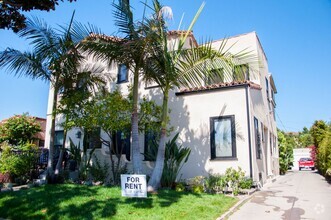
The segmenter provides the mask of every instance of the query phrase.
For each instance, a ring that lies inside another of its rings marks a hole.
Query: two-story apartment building
[[[263,183],[269,178],[279,174],[279,167],[276,124],[275,119],[275,96],[277,92],[273,78],[269,72],[267,59],[258,37],[255,32],[251,32],[226,39],[229,50],[233,54],[246,49],[257,57],[260,62],[253,64],[241,64],[240,68],[245,70],[243,76],[238,77],[234,75],[230,78],[206,81],[204,86],[195,88],[180,88],[171,91],[169,100],[170,116],[170,123],[174,130],[170,138],[178,132],[182,145],[191,148],[191,155],[181,171],[180,177],[185,179],[200,175],[206,176],[210,173],[223,174],[228,167],[240,167],[254,180]],[[132,73],[128,72],[126,68],[121,65],[115,64],[105,70],[105,74],[108,74],[117,80],[109,82],[110,91],[119,87],[127,95],[127,87],[132,81]],[[141,82],[139,90],[139,96],[146,96],[160,104],[163,96],[159,88]],[[46,147],[49,142],[52,97],[52,89],[50,93],[46,142]],[[74,129],[67,134],[77,143],[81,137],[76,135],[81,131]],[[141,153],[147,148],[146,135],[141,134],[140,141]],[[174,46],[180,32],[174,31],[169,33],[169,38]],[[107,151],[102,147],[95,152],[101,157],[108,159]],[[56,143],[60,142],[62,130],[58,123],[56,127]],[[150,162],[144,161],[146,174],[151,173],[152,167]],[[190,34],[186,44],[197,44],[193,34]],[[222,45],[223,40],[213,41],[212,45],[216,50]],[[131,165],[130,154],[123,157],[130,169]],[[60,116],[56,122],[62,121]]]

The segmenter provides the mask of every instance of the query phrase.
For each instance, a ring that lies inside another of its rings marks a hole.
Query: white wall
[[[298,162],[300,159],[301,158],[311,158],[311,149],[309,148],[296,148],[298,149],[293,149],[293,165],[292,170],[299,170],[299,166]]]

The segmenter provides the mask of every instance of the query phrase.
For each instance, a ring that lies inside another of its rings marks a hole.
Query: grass
[[[19,219],[154,219],[215,219],[220,216],[232,206],[238,200],[236,199],[222,195],[196,194],[184,192],[177,192],[170,190],[161,190],[158,194],[150,195],[146,198],[142,199],[121,197],[121,192],[120,188],[112,187],[102,187],[65,184],[63,185],[47,185],[40,187],[12,192],[4,192],[0,193],[0,218]]]

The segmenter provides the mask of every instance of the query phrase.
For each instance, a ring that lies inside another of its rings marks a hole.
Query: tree
[[[80,113],[67,118],[72,126],[83,128],[85,132],[83,136],[99,127],[104,135],[98,135],[97,141],[108,147],[114,184],[119,184],[120,178],[120,173],[122,169],[121,159],[124,154],[128,153],[125,144],[125,140],[128,140],[130,134],[131,118],[131,110],[132,95],[126,98],[117,90],[109,93],[105,90],[101,90],[93,97],[80,109]],[[140,104],[139,121],[140,127],[158,128],[157,123],[160,119],[160,107],[156,105],[153,101],[148,101],[144,98]]]
[[[308,147],[312,145],[313,145],[313,139],[310,133],[308,128],[306,127],[304,127],[302,132],[299,132],[299,145],[302,147]]]
[[[295,145],[295,142],[292,136],[287,134],[283,131],[279,130],[277,130],[278,141],[279,149],[279,158],[280,174],[285,174],[290,166],[293,162],[293,149]]]
[[[148,184],[149,191],[154,191],[158,189],[162,175],[164,165],[165,145],[167,125],[169,93],[171,89],[182,86],[186,86],[190,87],[204,84],[206,78],[216,79],[233,74],[233,68],[237,62],[243,62],[245,57],[248,60],[253,57],[245,53],[239,53],[235,55],[231,55],[228,51],[224,49],[225,44],[222,45],[219,50],[214,50],[209,43],[196,47],[192,45],[190,48],[185,48],[184,46],[193,27],[204,6],[204,3],[198,10],[187,31],[182,32],[178,45],[174,48],[169,48],[168,35],[168,30],[163,12],[169,7],[162,7],[158,0],[154,0],[153,3],[154,14],[152,18],[147,21],[144,30],[148,33],[144,34],[153,50],[145,60],[145,71],[144,75],[146,80],[156,82],[160,88],[163,94],[162,111],[162,116],[159,147],[155,166],[151,177]]]
[[[35,138],[36,133],[37,133],[41,131],[40,123],[36,122],[35,118],[31,117],[27,114],[22,114],[24,115],[16,115],[10,118],[1,124],[0,125],[0,143],[7,141],[9,144],[14,145],[19,145],[27,143],[33,141]]]
[[[142,173],[142,159],[139,144],[139,131],[138,122],[139,118],[138,113],[138,95],[139,77],[144,65],[144,60],[148,50],[149,46],[146,40],[146,36],[142,34],[139,23],[135,23],[133,19],[133,14],[131,10],[129,0],[119,0],[119,4],[112,4],[115,9],[114,15],[115,19],[115,25],[117,26],[122,37],[109,37],[99,34],[93,34],[83,42],[82,49],[86,51],[95,58],[108,62],[110,64],[115,61],[120,64],[125,64],[133,73],[133,93],[131,125],[132,141],[132,153],[133,173]]]
[[[53,160],[54,144],[55,120],[57,113],[58,96],[59,92],[64,91],[69,87],[72,87],[73,79],[77,79],[77,74],[80,72],[76,69],[86,60],[77,46],[82,40],[88,36],[91,30],[87,28],[82,28],[82,25],[73,22],[74,13],[68,26],[60,26],[60,31],[56,31],[40,20],[36,18],[27,20],[26,27],[19,31],[18,35],[28,40],[33,47],[32,52],[23,52],[10,48],[0,52],[0,67],[2,68],[7,67],[8,71],[13,73],[19,77],[24,76],[34,79],[39,79],[50,82],[52,89],[52,94],[53,98],[52,109],[51,134],[49,150],[48,165],[48,171],[51,175],[53,172]],[[86,73],[91,76],[91,71]]]
[[[37,10],[46,11],[55,10],[55,6],[59,4],[59,0],[31,0],[27,1],[23,0],[4,0],[0,2],[0,29],[11,29],[15,32],[17,32],[22,29],[26,27],[25,20],[26,22],[26,18],[21,12],[25,12],[33,10]],[[70,2],[77,1],[75,0],[67,0]]]
[[[316,120],[310,129],[310,132],[313,138],[314,145],[318,148],[324,137],[329,129],[327,123],[325,121],[321,120]]]

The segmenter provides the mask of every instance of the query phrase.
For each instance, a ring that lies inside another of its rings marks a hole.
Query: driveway
[[[291,220],[303,219],[326,220],[331,220],[331,185],[326,182],[323,177],[314,171],[294,171],[279,177],[276,182],[265,185],[261,191],[254,193],[252,197],[234,212],[228,219],[235,220],[278,220],[282,219]]]

